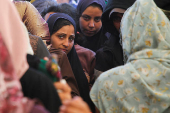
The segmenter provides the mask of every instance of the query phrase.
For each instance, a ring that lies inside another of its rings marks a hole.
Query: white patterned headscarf
[[[163,12],[156,5],[153,0],[137,0],[125,13],[122,20],[121,27],[122,39],[122,43],[124,54],[127,59],[126,65],[114,68],[101,74],[94,84],[91,90],[90,95],[92,100],[97,107],[101,113],[163,113],[170,113],[170,22]]]
[[[170,57],[166,50],[170,51],[170,22],[161,9],[159,9],[153,1],[154,0],[138,0],[133,6],[126,11],[122,20],[121,28],[122,38],[122,47],[123,45],[124,54],[128,57],[128,61],[132,61],[130,60],[145,58],[156,59],[160,61],[169,59]]]

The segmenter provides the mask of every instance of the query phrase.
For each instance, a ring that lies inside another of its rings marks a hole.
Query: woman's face
[[[51,37],[51,41],[52,47],[57,48],[55,49],[60,49],[66,53],[67,54],[69,53],[72,48],[74,43],[75,33],[73,25],[68,25],[64,26],[57,31],[58,32],[53,33]]]
[[[101,18],[102,14],[102,10],[98,7],[89,6],[89,7],[86,8],[86,9],[82,14],[79,20],[79,23],[81,31],[83,34],[84,35],[88,37],[90,37],[98,33],[102,26]]]

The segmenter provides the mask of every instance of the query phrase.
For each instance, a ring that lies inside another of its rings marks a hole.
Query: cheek
[[[79,25],[82,32],[83,30],[84,29],[85,29],[87,25],[86,26],[87,22],[86,21],[80,18],[79,21]]]
[[[95,24],[95,27],[98,32],[100,30],[102,26],[102,22],[99,22]]]
[[[52,46],[53,47],[57,49],[58,49],[62,42],[61,43],[61,39],[60,41],[57,37],[52,36],[51,38],[51,42]]]
[[[68,49],[68,53],[67,54],[70,52],[74,44],[74,40],[72,43],[71,42]]]
[[[113,24],[118,31],[120,30],[120,22],[113,22]]]

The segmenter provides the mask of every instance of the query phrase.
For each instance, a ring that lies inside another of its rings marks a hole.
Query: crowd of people
[[[0,113],[170,113],[170,0],[0,0],[0,91]]]

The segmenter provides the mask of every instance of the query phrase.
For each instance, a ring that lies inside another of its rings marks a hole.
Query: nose
[[[93,20],[92,19],[89,23],[89,27],[91,28],[95,27],[93,26],[95,25]]]
[[[69,45],[69,40],[67,39],[65,39],[63,43],[63,46],[67,48]]]

